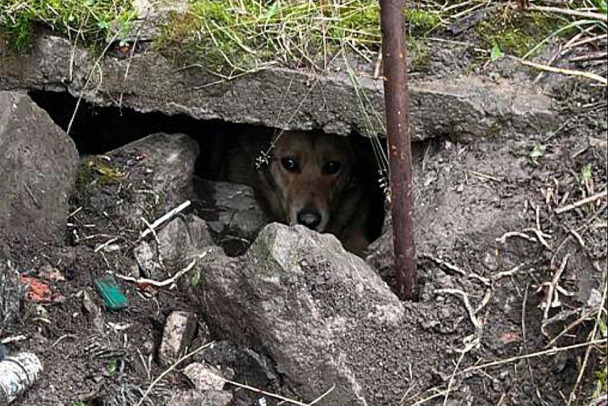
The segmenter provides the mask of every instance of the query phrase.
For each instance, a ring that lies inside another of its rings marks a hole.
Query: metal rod
[[[384,91],[388,142],[393,236],[398,296],[403,300],[415,300],[417,292],[417,277],[413,225],[412,163],[411,144],[407,103],[407,77],[404,9],[404,0],[380,0],[382,39],[382,51],[384,66]]]

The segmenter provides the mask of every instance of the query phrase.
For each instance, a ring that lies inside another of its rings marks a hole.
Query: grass
[[[157,46],[171,55],[181,64],[197,65],[221,75],[229,76],[274,65],[297,67],[307,66],[322,70],[328,60],[341,50],[348,49],[369,60],[378,51],[380,42],[379,9],[377,2],[370,0],[355,0],[348,2],[324,4],[320,2],[294,2],[286,3],[259,1],[220,0],[213,2],[206,0],[194,0],[187,13],[175,17],[173,23],[166,26]]]
[[[47,27],[66,36],[74,41],[80,41],[87,45],[96,45],[102,43],[108,38],[115,34],[119,38],[130,30],[135,13],[130,0],[1,0],[0,5],[0,31],[8,41],[10,47],[17,52],[25,51],[32,43],[34,31],[37,25]]]

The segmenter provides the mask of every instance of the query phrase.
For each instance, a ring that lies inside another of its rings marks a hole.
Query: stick
[[[141,406],[144,401],[150,393],[155,385],[174,369],[182,362],[205,349],[211,346],[214,342],[212,341],[185,355],[179,359],[167,369],[158,376],[149,386],[145,392],[142,397],[136,405],[137,406]]]
[[[162,281],[158,281],[150,279],[144,278],[136,278],[129,276],[118,274],[115,276],[121,279],[138,284],[151,285],[157,287],[162,287],[169,286],[176,282],[181,276],[188,272],[193,268],[196,263],[197,259],[201,259],[205,257],[210,250],[207,250],[189,263],[185,268],[179,271],[174,275],[172,277]]]
[[[479,334],[482,330],[482,326],[477,318],[473,309],[471,305],[467,294],[461,290],[455,289],[439,289],[435,291],[436,294],[440,293],[444,293],[461,296],[465,307],[469,315],[471,321],[475,328],[475,332]]]
[[[187,200],[179,206],[162,216],[151,224],[150,227],[145,230],[141,233],[140,238],[143,238],[148,235],[151,231],[155,229],[167,221],[186,208],[191,205],[191,201]]]
[[[538,69],[550,72],[563,74],[571,76],[583,77],[592,80],[596,81],[604,85],[608,85],[608,80],[605,78],[596,74],[589,72],[567,69],[554,67],[533,62],[527,61],[517,58],[515,58],[519,63],[524,65]]]
[[[571,254],[567,254],[563,259],[559,269],[556,272],[549,287],[547,295],[543,317],[543,324],[548,320],[548,316],[551,306],[552,301],[553,303],[553,294],[557,285],[558,285],[561,275],[565,269]]]
[[[580,343],[564,347],[555,348],[542,351],[534,353],[517,356],[501,360],[494,361],[487,363],[467,368],[459,372],[459,375],[483,369],[490,367],[497,366],[525,359],[533,358],[545,355],[552,355],[563,351],[567,351],[579,348],[584,347],[590,346],[598,344],[606,344],[606,339],[599,339],[581,343]]]
[[[555,7],[537,6],[533,6],[528,9],[534,11],[541,11],[550,12],[580,17],[591,19],[597,19],[606,22],[608,21],[606,14],[597,13],[593,12],[585,12],[581,11]]]
[[[569,211],[589,203],[595,202],[595,201],[606,197],[607,193],[607,191],[603,191],[603,192],[597,194],[578,201],[569,205],[559,208],[555,209],[555,213],[557,214],[561,214],[565,212]]]

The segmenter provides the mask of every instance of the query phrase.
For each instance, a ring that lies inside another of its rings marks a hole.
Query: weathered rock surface
[[[195,314],[185,311],[173,311],[167,318],[163,333],[163,337],[159,351],[159,360],[163,366],[170,366],[182,356],[190,344],[196,332],[197,323]]]
[[[32,240],[38,244],[64,238],[68,211],[68,197],[72,189],[76,171],[78,153],[73,142],[62,129],[55,125],[46,112],[41,109],[25,94],[9,92],[0,92],[0,195],[0,251],[10,249],[2,244],[10,240],[26,245]]]
[[[408,324],[405,317],[407,309],[370,267],[359,258],[345,251],[334,236],[317,234],[301,226],[289,227],[275,223],[264,228],[245,256],[231,259],[219,254],[208,257],[199,294],[201,305],[214,326],[229,335],[233,341],[259,349],[272,359],[287,386],[305,400],[311,401],[335,384],[336,388],[320,404],[336,406],[345,405],[382,405],[395,404],[403,393],[406,382],[403,378],[408,360],[415,359],[417,350],[411,349],[425,334],[414,335],[416,322]],[[427,343],[432,347],[440,343]]]
[[[120,37],[124,40],[137,41],[143,41],[152,40],[158,37],[161,33],[162,27],[170,21],[172,13],[176,13],[181,14],[187,11],[188,7],[188,0],[157,1],[143,0],[133,0],[132,4],[137,13],[137,18],[133,22],[132,27],[128,35]]]
[[[218,182],[196,179],[194,183],[194,192],[199,203],[199,213],[205,220],[210,230],[218,236],[219,242],[229,250],[231,245],[247,245],[256,237],[259,232],[269,221],[256,199],[252,188],[245,185],[240,185],[223,182]]]
[[[220,371],[210,366],[195,362],[184,368],[183,372],[193,384],[197,390],[203,391],[216,390],[222,390],[226,381],[223,378]]]
[[[0,56],[0,89],[40,89],[66,91],[98,105],[116,106],[119,99],[122,106],[143,112],[158,111],[169,114],[186,114],[199,119],[220,119],[230,122],[256,124],[287,129],[321,129],[329,133],[347,135],[354,131],[364,134],[383,133],[383,82],[360,76],[357,90],[345,72],[316,77],[301,71],[277,68],[266,70],[229,81],[217,81],[217,77],[200,71],[178,70],[164,57],[154,51],[137,54],[127,60],[106,57],[101,62],[102,81],[95,77],[86,84],[98,57],[80,48],[74,48],[67,39],[46,35],[38,38],[31,56]],[[413,138],[418,139],[447,134],[485,136],[508,128],[528,134],[549,130],[557,124],[557,114],[552,108],[550,98],[533,89],[529,84],[520,84],[504,80],[492,82],[473,77],[463,77],[459,79],[410,83],[410,112]],[[369,102],[362,106],[361,95],[357,91],[364,93]]]
[[[195,162],[199,152],[198,144],[186,134],[174,134],[156,133],[109,152],[103,156],[91,156],[81,162],[79,183],[76,192],[85,210],[101,213],[107,213],[113,224],[120,224],[134,230],[144,230],[146,226],[142,218],[151,223],[163,214],[185,202],[191,195],[191,185]]]
[[[213,391],[204,392],[194,391],[179,391],[174,395],[172,397],[169,403],[169,406],[227,406],[232,401],[233,397],[230,392],[213,390]]]
[[[175,218],[161,228],[157,233],[157,238],[142,242],[135,248],[134,253],[139,265],[150,278],[161,280],[172,275],[187,265],[196,255],[200,255],[203,249],[213,243],[208,231],[205,221],[192,214],[186,216]]]

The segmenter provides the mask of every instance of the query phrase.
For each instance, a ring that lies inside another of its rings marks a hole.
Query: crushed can
[[[8,356],[0,362],[0,406],[4,406],[9,404],[14,401],[17,397],[31,387],[38,379],[43,369],[41,361],[35,354],[26,352],[20,353],[13,356]]]

